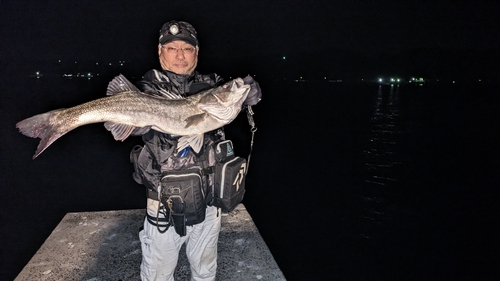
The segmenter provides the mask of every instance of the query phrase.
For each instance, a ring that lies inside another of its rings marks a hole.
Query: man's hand
[[[246,99],[243,104],[244,105],[248,105],[252,106],[256,104],[260,101],[262,96],[260,85],[249,75],[244,78],[243,79],[245,84],[250,86],[251,87]]]

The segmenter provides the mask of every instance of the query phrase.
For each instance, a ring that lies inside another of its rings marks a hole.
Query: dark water
[[[500,90],[495,84],[468,84],[426,85],[422,87],[325,83],[281,83],[260,81],[265,95],[262,103],[255,107],[257,130],[244,203],[288,280],[498,280],[500,247],[497,241],[499,228],[498,192],[500,168],[499,148]],[[136,138],[119,143],[99,124],[81,127],[58,140],[35,160],[30,160],[38,141],[24,137],[13,128],[16,122],[26,117],[60,107],[68,107],[104,95],[107,80],[28,79],[16,77],[2,84],[1,185],[0,280],[12,280],[67,212],[144,208],[144,189],[132,181],[128,154],[132,146],[140,141]],[[247,155],[250,135],[246,119],[242,116],[226,128],[227,135],[234,141],[237,154]]]

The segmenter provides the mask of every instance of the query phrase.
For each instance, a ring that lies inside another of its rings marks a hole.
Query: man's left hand
[[[243,105],[248,105],[252,106],[256,104],[260,101],[262,96],[261,89],[258,83],[249,75],[244,78],[243,77],[244,82],[246,85],[250,85],[250,90],[245,101],[244,101]]]

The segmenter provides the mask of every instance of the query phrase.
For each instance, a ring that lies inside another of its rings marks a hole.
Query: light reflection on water
[[[391,206],[396,202],[391,202],[389,194],[394,194],[400,187],[400,176],[398,172],[398,167],[402,164],[401,157],[398,147],[398,136],[402,133],[400,128],[399,91],[399,85],[391,85],[389,91],[380,85],[378,89],[374,110],[371,119],[370,138],[363,152],[365,161],[362,181],[362,192],[363,208],[361,216],[363,221],[363,228],[361,235],[364,238],[372,238],[371,236],[375,235],[374,225],[378,225],[394,219]]]

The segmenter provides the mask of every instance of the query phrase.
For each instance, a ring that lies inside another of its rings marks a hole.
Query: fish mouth
[[[226,84],[222,88],[231,88],[229,97],[220,97],[216,94],[212,95],[218,102],[214,102],[201,106],[200,108],[210,114],[214,118],[224,123],[227,123],[233,120],[240,111],[242,106],[247,96],[251,86],[244,84],[243,80],[239,79],[240,80],[236,79]]]
[[[243,80],[241,78],[237,78],[227,84],[225,88],[230,88],[233,93],[230,95],[229,100],[225,101],[225,102],[216,97],[218,100],[220,104],[222,104],[227,107],[228,106],[232,105],[241,107],[247,96],[250,89],[250,85],[245,85]]]

